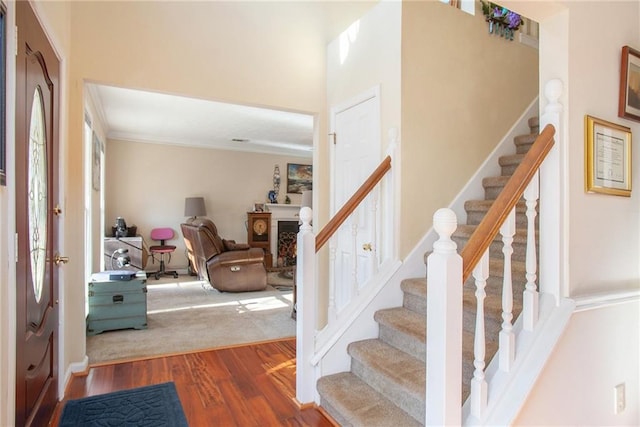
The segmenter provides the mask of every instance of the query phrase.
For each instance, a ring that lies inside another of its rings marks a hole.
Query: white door
[[[379,96],[377,89],[364,94],[357,99],[333,110],[333,131],[335,135],[333,171],[332,206],[332,216],[340,209],[358,189],[380,163],[380,129]],[[340,311],[351,299],[351,295],[358,292],[361,286],[368,281],[377,268],[376,263],[374,238],[377,224],[375,203],[378,197],[375,189],[337,231],[331,245],[335,258],[332,277],[334,281],[336,310]]]

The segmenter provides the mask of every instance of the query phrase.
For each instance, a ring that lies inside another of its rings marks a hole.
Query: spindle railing
[[[489,248],[500,232],[504,265],[501,302],[502,306],[500,329],[498,333],[497,367],[500,372],[509,374],[520,355],[515,353],[520,331],[532,332],[537,324],[539,291],[537,286],[536,221],[539,192],[540,167],[554,146],[555,127],[548,123],[544,128],[478,226],[459,255],[451,237],[457,226],[456,214],[449,209],[440,209],[434,216],[434,228],[440,236],[427,263],[427,360],[426,425],[439,425],[482,424],[490,401],[492,382],[487,375],[485,315],[485,289],[489,275]],[[470,392],[465,415],[461,410],[462,308],[462,286],[472,274],[475,284],[475,302],[476,310],[473,358],[473,376],[470,380]],[[524,198],[527,242],[525,255],[526,283],[523,290],[522,327],[515,329],[513,319],[513,286],[511,260],[516,224],[516,205]],[[549,104],[546,110],[555,116],[543,118],[550,123],[559,123],[558,100],[561,94],[561,83],[553,81],[546,87]],[[432,374],[439,371],[441,375]]]

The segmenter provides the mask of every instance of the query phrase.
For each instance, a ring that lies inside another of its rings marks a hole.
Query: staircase
[[[401,284],[404,298],[402,307],[380,310],[373,317],[379,325],[379,338],[350,343],[347,350],[351,358],[351,371],[322,377],[317,384],[322,406],[337,422],[344,426],[417,426],[425,424],[425,388],[426,296],[427,290],[425,277],[404,280]],[[534,141],[539,131],[538,117],[528,120],[531,134],[514,137],[516,154],[501,157],[499,161],[502,176],[484,178],[485,200],[466,201],[467,225],[459,225],[452,238],[461,250]],[[498,347],[498,335],[502,322],[502,288],[503,268],[502,241],[497,237],[490,247],[490,275],[485,290],[487,294],[485,301],[486,360],[491,360]],[[524,202],[519,202],[516,208],[516,232],[513,243],[512,267],[513,285],[513,319],[517,318],[522,309],[522,293],[525,283],[526,222]],[[468,397],[470,381],[473,375],[475,315],[475,284],[472,276],[464,285],[463,344],[463,373],[462,396],[463,402]]]

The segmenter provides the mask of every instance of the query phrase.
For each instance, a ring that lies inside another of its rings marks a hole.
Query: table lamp
[[[186,197],[185,200],[185,210],[184,215],[190,218],[191,221],[195,220],[197,216],[206,216],[206,212],[205,205],[203,197]]]

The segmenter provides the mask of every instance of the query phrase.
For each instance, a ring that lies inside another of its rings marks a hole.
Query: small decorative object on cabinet
[[[121,270],[94,274],[88,288],[88,294],[89,312],[87,318],[87,335],[94,335],[107,330],[126,329],[126,328],[147,329],[147,302],[146,275],[143,270],[137,273]],[[112,277],[118,277],[123,280],[113,280]],[[129,277],[127,273],[133,274]]]
[[[248,237],[247,242],[252,247],[262,248],[265,252],[265,267],[270,268],[272,265],[272,255],[270,251],[271,239],[271,212],[248,212]]]

